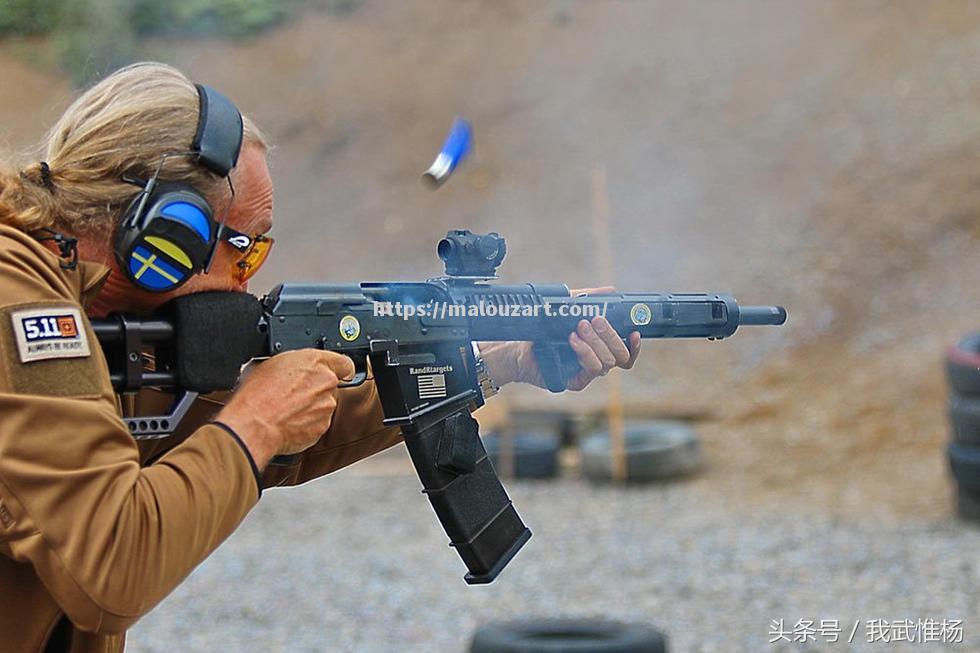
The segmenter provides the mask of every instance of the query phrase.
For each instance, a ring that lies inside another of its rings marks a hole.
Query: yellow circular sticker
[[[342,338],[347,341],[354,341],[359,337],[361,328],[358,319],[351,315],[346,315],[340,320],[339,327],[339,331]]]
[[[652,319],[652,312],[649,306],[643,303],[633,304],[630,310],[630,318],[633,324],[639,326],[643,326],[649,324]]]

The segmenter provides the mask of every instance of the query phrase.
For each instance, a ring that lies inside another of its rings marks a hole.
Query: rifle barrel
[[[787,313],[785,308],[781,306],[742,306],[739,310],[739,324],[751,326],[766,326],[764,325],[778,326],[784,324],[787,318]]]

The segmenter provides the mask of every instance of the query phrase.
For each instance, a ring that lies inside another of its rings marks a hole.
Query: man
[[[224,404],[201,405],[180,435],[160,450],[139,449],[123,423],[104,359],[86,319],[118,311],[147,311],[180,294],[210,290],[247,291],[247,280],[261,262],[254,248],[272,228],[273,192],[262,134],[215,90],[196,86],[171,67],[139,63],[119,71],[81,95],[47,135],[45,160],[17,173],[0,173],[0,649],[15,651],[121,651],[126,629],[167,595],[236,528],[267,485],[298,483],[325,474],[399,442],[397,430],[384,427],[374,383],[340,391],[337,382],[353,373],[352,361],[338,354],[311,349],[280,354],[255,367]],[[605,320],[582,321],[569,339],[583,370],[568,386],[578,390],[613,367],[631,367],[640,348],[634,333],[629,350]],[[494,383],[543,383],[528,343],[501,343],[483,348],[484,363]],[[149,236],[147,216],[156,193],[173,192],[201,210],[175,231]],[[207,260],[189,260],[194,244],[174,246],[203,224]],[[297,454],[289,465],[270,464],[276,454]],[[238,133],[222,131],[233,111]],[[227,238],[229,233],[246,236],[241,243]],[[221,142],[238,138],[226,153]]]

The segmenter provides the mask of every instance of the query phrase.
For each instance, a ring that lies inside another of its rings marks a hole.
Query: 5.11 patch
[[[45,359],[87,357],[91,352],[79,309],[71,307],[26,310],[13,312],[11,316],[21,362],[26,363]]]

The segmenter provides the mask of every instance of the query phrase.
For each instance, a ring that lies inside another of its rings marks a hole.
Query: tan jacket
[[[236,528],[260,496],[250,456],[234,434],[205,421],[221,404],[200,403],[178,439],[139,449],[124,426],[103,355],[82,310],[105,279],[105,267],[81,263],[76,270],[61,269],[58,257],[22,232],[0,225],[0,651],[120,652],[127,629],[165,597]],[[397,429],[384,428],[375,386],[369,382],[360,388],[341,392],[333,424],[324,438],[289,466],[269,465],[262,485],[302,483],[399,442]]]

